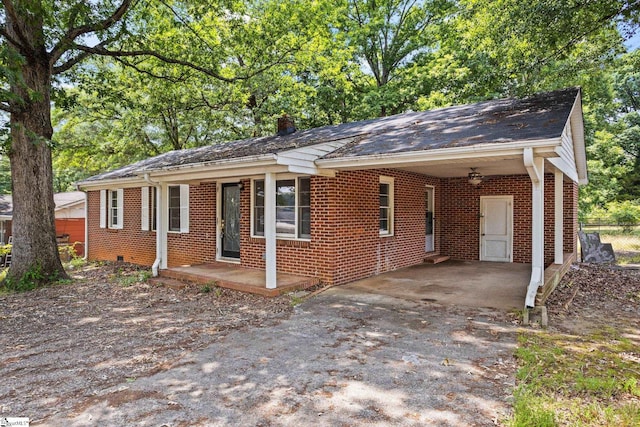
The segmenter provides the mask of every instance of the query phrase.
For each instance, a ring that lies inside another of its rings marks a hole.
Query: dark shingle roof
[[[184,165],[271,154],[320,143],[350,138],[354,139],[324,158],[355,157],[369,155],[458,147],[489,143],[499,143],[556,138],[561,135],[578,93],[578,87],[540,94],[526,99],[507,99],[487,101],[463,106],[457,106],[422,112],[413,112],[387,117],[299,131],[289,135],[253,138],[191,149],[173,151],[89,178],[85,182],[132,177],[149,171]]]

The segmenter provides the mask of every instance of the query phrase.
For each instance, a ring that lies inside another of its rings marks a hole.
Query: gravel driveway
[[[413,425],[490,426],[503,421],[509,412],[509,400],[514,384],[515,366],[513,356],[516,328],[504,314],[490,310],[463,308],[404,300],[382,295],[366,294],[342,287],[329,290],[297,306],[291,317],[277,324],[231,332],[205,349],[188,354],[171,366],[155,374],[103,390],[70,413],[46,420],[48,425],[73,426],[99,425],[182,426],[238,425],[257,426],[288,425],[294,426],[319,424],[337,426]]]

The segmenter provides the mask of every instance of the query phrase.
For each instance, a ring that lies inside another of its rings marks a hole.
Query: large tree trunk
[[[26,14],[23,21],[17,22],[7,18],[7,31],[14,35],[19,31],[27,35],[30,48],[23,52],[24,61],[20,65],[20,80],[13,84],[11,90],[21,101],[16,112],[11,112],[11,144],[9,155],[11,167],[13,206],[13,236],[12,264],[9,270],[9,280],[32,286],[67,277],[61,264],[56,241],[51,152],[50,143],[53,131],[50,118],[50,94],[51,71],[45,47],[41,20]]]

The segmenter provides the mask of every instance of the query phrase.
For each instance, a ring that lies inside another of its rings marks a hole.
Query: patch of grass
[[[138,283],[144,283],[152,276],[151,272],[146,270],[137,272],[135,274],[127,275],[123,275],[121,270],[117,270],[116,279],[118,284],[123,287],[128,287]]]
[[[291,296],[290,306],[294,307],[302,303],[303,302],[303,298],[293,295],[295,296]]]
[[[569,425],[592,426],[610,425],[625,426],[640,425],[640,405],[637,399],[640,392],[640,372],[632,358],[624,358],[629,354],[637,354],[638,346],[615,328],[605,327],[583,336],[562,334],[545,331],[523,330],[518,337],[519,345],[516,354],[520,367],[516,375],[518,386],[514,393],[514,413],[509,425],[516,427]]]

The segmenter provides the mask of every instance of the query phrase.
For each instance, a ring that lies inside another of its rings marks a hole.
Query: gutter
[[[541,153],[540,149],[549,148],[549,152],[554,153],[553,149],[562,143],[561,137],[555,138],[527,141],[496,143],[492,143],[462,147],[445,148],[417,151],[408,151],[397,153],[389,153],[337,158],[320,159],[316,161],[318,167],[339,169],[352,167],[398,165],[398,163],[411,164],[429,162],[448,161],[456,159],[466,159],[484,157],[489,157],[497,155],[522,155],[523,146],[539,149],[535,151]]]
[[[153,277],[157,277],[159,273],[159,267],[161,262],[162,244],[163,237],[161,230],[162,230],[161,223],[161,209],[156,208],[156,257],[152,266],[152,273]],[[152,181],[149,177],[149,173],[145,173],[143,177],[144,181],[153,186],[156,190],[156,200],[154,200],[154,203],[158,204],[159,199],[160,201],[161,188],[160,184],[156,181]]]

